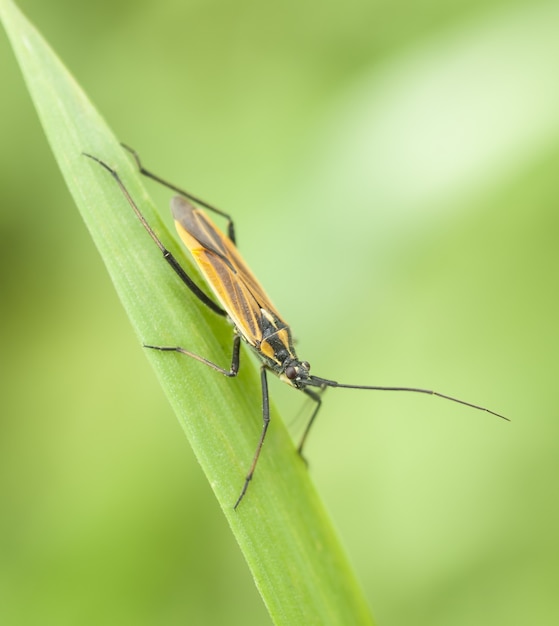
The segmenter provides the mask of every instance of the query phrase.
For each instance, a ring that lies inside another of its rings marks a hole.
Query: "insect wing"
[[[281,320],[270,300],[242,258],[233,242],[221,232],[208,216],[181,196],[175,196],[172,201],[172,210],[177,231],[182,240],[193,256],[205,279],[219,301],[245,339],[253,346],[259,345],[262,338],[261,320],[262,316],[261,309],[265,309]]]

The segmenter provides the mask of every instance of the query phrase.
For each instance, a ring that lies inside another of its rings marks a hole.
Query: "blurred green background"
[[[335,521],[379,625],[559,624],[559,507],[555,490],[559,470],[556,365],[559,348],[557,278],[559,267],[559,1],[289,2],[96,2],[21,0],[20,4],[76,76],[120,138],[138,149],[149,167],[231,212],[236,218],[240,247],[295,332],[301,357],[311,361],[314,373],[349,383],[426,386],[488,406],[513,418],[512,423],[441,401],[420,396],[330,390],[309,446],[310,471]],[[106,274],[52,158],[6,38],[0,37],[2,92],[0,100],[0,224],[2,271],[0,466],[0,622],[4,624],[244,624],[270,623],[249,573],[209,488],[126,320]],[[301,396],[274,382],[271,391],[295,437],[302,431]],[[154,187],[153,194],[166,216],[169,193]]]

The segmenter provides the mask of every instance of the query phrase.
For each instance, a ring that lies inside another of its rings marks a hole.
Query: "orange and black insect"
[[[229,319],[234,327],[232,356],[229,370],[179,346],[166,346],[146,345],[145,347],[162,351],[177,352],[191,357],[228,377],[235,377],[239,371],[241,339],[250,346],[261,360],[262,416],[262,429],[250,467],[234,507],[240,504],[253,477],[270,420],[267,374],[268,370],[291,386],[302,391],[314,401],[315,405],[298,447],[300,455],[311,427],[321,406],[321,394],[327,387],[374,390],[412,392],[432,395],[477,409],[507,420],[504,416],[488,409],[435,391],[421,388],[354,385],[341,383],[310,374],[310,363],[299,359],[295,351],[290,327],[282,318],[238,252],[235,241],[234,223],[228,214],[162,179],[144,168],[136,152],[124,145],[133,156],[141,174],[169,188],[177,193],[171,200],[171,209],[179,236],[189,250],[217,301],[207,296],[188,275],[177,260],[167,249],[147,222],[116,171],[100,159],[89,154],[84,154],[98,163],[112,175],[140,221],[162,253],[165,260],[197,298],[215,313]],[[227,235],[223,233],[203,211],[195,205],[215,213],[227,221]]]

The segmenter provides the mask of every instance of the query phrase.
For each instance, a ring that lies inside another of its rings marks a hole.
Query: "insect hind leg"
[[[109,172],[118,185],[140,222],[163,255],[165,260],[194,295],[209,308],[216,313],[222,316],[226,316],[226,312],[202,291],[186,272],[176,258],[164,245],[147,221],[129,192],[116,170],[112,168],[106,163],[97,157],[84,152],[83,155],[93,160]]]
[[[230,215],[223,211],[181,188],[160,177],[144,167],[138,154],[134,149],[121,142],[122,147],[131,154],[137,166],[140,173],[145,176],[187,198],[193,202],[219,215],[227,220],[227,233],[232,242],[236,245],[236,240],[234,223]]]

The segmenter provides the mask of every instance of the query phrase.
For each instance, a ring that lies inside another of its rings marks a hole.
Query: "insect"
[[[138,155],[134,150],[123,144],[135,160],[140,173],[177,193],[171,200],[171,208],[177,231],[182,241],[191,253],[199,269],[214,295],[215,300],[206,295],[184,270],[178,261],[167,249],[147,222],[116,170],[97,157],[87,153],[83,154],[96,162],[111,174],[142,225],[162,253],[165,260],[196,297],[216,314],[229,319],[234,327],[231,363],[228,369],[217,364],[180,346],[145,345],[151,349],[184,354],[231,378],[239,372],[241,340],[256,353],[261,362],[262,428],[249,469],[234,507],[236,509],[244,497],[253,477],[270,422],[269,398],[267,373],[271,372],[284,382],[306,394],[315,404],[297,449],[300,455],[322,403],[321,393],[329,387],[355,389],[410,392],[435,396],[492,414],[508,421],[505,416],[481,406],[431,390],[411,387],[398,387],[345,384],[310,374],[310,364],[297,356],[290,328],[281,316],[239,253],[236,245],[234,224],[230,215],[168,182],[144,168]],[[201,207],[227,220],[227,234],[223,233],[202,209],[196,207]]]

